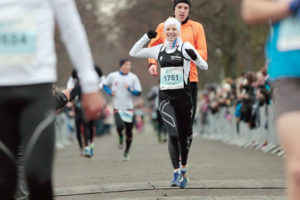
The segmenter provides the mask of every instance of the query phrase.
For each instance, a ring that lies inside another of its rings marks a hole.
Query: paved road
[[[55,182],[56,199],[61,200],[75,200],[84,199],[91,200],[98,199],[133,200],[190,200],[211,200],[225,200],[230,199],[261,200],[265,199],[280,200],[284,199],[284,171],[282,158],[275,156],[271,154],[249,149],[243,149],[232,146],[228,146],[218,142],[204,140],[199,137],[194,138],[189,160],[189,171],[190,183],[187,189],[180,189],[168,187],[172,174],[171,162],[170,163],[166,144],[159,144],[151,127],[147,126],[146,130],[140,134],[135,134],[129,162],[122,161],[122,152],[117,147],[117,138],[116,133],[109,135],[97,138],[95,144],[95,156],[90,159],[84,157],[80,157],[78,147],[75,145],[57,151],[54,176]]]

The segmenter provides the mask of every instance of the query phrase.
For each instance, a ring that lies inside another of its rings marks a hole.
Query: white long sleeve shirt
[[[161,48],[165,48],[167,53],[174,53],[177,47],[172,48],[167,45],[165,45],[161,44],[153,47],[147,48],[143,48],[150,40],[146,33],[143,37],[138,40],[132,48],[129,53],[129,55],[133,57],[144,58],[153,58],[157,60],[160,52]],[[203,70],[207,70],[208,69],[208,65],[205,60],[201,57],[195,49],[189,42],[184,42],[182,48],[182,54],[185,59],[184,60],[184,67],[183,65],[184,71],[184,79],[186,84],[187,82],[189,77],[190,69],[190,63],[191,61],[195,63],[199,68]],[[188,54],[187,55],[186,49],[193,49],[197,56],[197,60],[192,60]]]
[[[0,0],[0,86],[10,86],[25,85],[45,83],[52,83],[57,80],[56,67],[56,59],[54,38],[55,22],[56,20],[61,34],[61,38],[67,49],[70,58],[74,66],[81,78],[82,92],[87,93],[97,91],[98,76],[95,71],[91,54],[86,34],[76,7],[74,0]]]
[[[137,76],[133,73],[129,72],[129,73],[125,75],[121,75],[120,71],[116,71],[111,73],[107,76],[103,82],[103,85],[110,86],[110,88],[115,94],[115,96],[113,96],[113,100],[114,108],[117,109],[124,110],[129,109],[133,109],[134,107],[133,100],[133,96],[124,85],[127,85],[133,90],[141,92],[142,88],[139,80]]]

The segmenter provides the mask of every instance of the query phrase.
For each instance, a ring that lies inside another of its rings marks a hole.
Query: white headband
[[[175,18],[173,17],[171,17],[167,19],[164,24],[164,31],[166,31],[166,28],[171,25],[175,25],[180,35],[181,31],[181,25],[179,21]]]

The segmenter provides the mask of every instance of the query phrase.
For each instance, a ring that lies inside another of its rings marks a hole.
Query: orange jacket
[[[205,34],[203,26],[199,23],[192,20],[188,20],[187,23],[183,24],[181,27],[181,37],[184,43],[185,42],[189,42],[193,45],[200,55],[204,60],[207,60],[207,48]],[[160,23],[162,24],[159,24],[156,30],[157,34],[156,38],[152,39],[149,45],[149,47],[151,47],[164,43],[165,39],[164,32],[164,23]],[[192,82],[198,82],[198,74],[196,65],[192,62],[191,61],[190,80]],[[149,64],[157,64],[156,60],[154,59],[149,59]]]

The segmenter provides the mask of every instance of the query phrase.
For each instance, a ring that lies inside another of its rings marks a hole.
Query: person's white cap
[[[177,19],[173,17],[170,17],[165,21],[164,26],[164,31],[166,31],[166,28],[171,25],[175,25],[177,29],[179,34],[181,33],[181,23]]]

